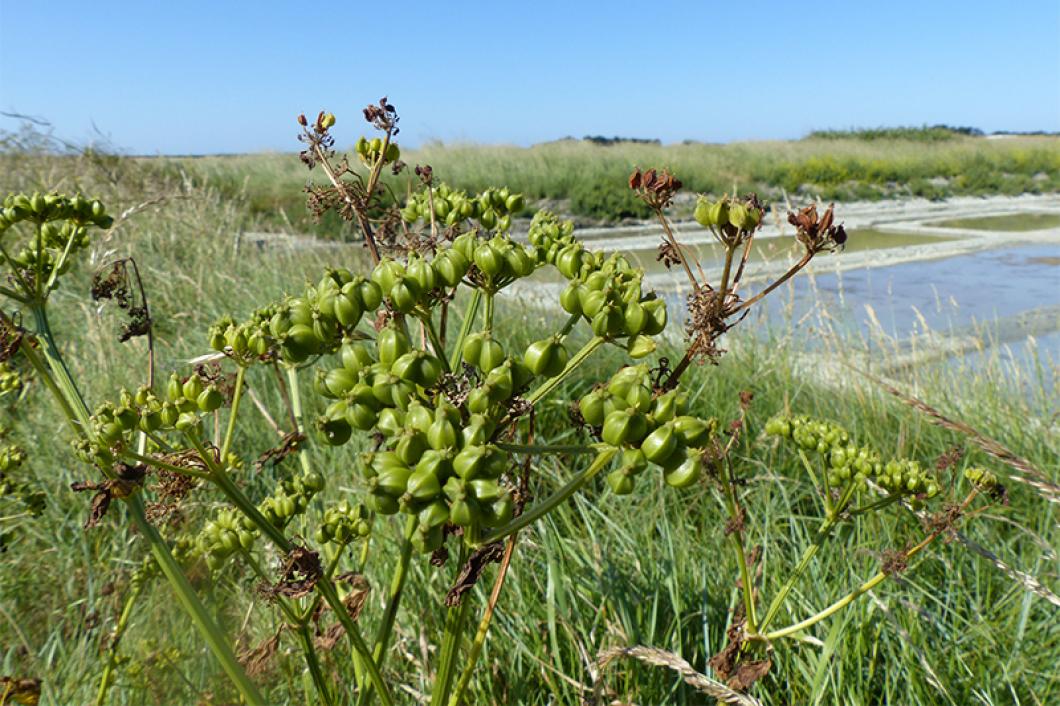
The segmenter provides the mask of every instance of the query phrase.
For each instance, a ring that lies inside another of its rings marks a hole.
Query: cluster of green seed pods
[[[163,399],[145,385],[134,394],[122,389],[117,403],[105,402],[97,407],[90,421],[97,443],[93,444],[81,440],[74,442],[79,456],[87,462],[108,467],[116,461],[112,452],[127,447],[136,432],[179,431],[197,434],[201,432],[202,416],[218,409],[227,402],[218,384],[205,382],[196,372],[184,378],[173,372],[167,381]]]
[[[321,544],[329,542],[339,546],[346,544],[357,539],[363,539],[371,535],[372,514],[364,505],[351,506],[346,499],[338,504],[327,508],[324,513],[323,519],[316,532],[316,540]]]
[[[743,199],[727,196],[713,202],[704,196],[699,196],[693,215],[694,219],[705,228],[711,229],[725,237],[730,237],[740,233],[749,233],[758,228],[762,221],[764,212],[754,197]]]
[[[222,509],[215,518],[206,523],[198,536],[199,549],[198,554],[205,557],[206,563],[211,571],[217,571],[227,558],[238,551],[249,551],[253,546],[258,534],[253,522],[234,509]]]
[[[702,475],[704,450],[716,430],[716,422],[686,415],[687,395],[674,389],[656,396],[648,366],[641,364],[622,368],[606,384],[591,391],[579,400],[578,407],[583,420],[591,426],[600,428],[600,436],[603,442],[623,449],[620,465],[608,475],[607,482],[615,494],[627,494],[633,491],[635,478],[651,464],[661,469],[666,483],[674,487],[688,487]]]
[[[5,245],[15,267],[42,278],[42,283],[51,281],[54,275],[53,288],[57,283],[57,276],[67,273],[72,263],[71,254],[86,248],[90,241],[88,233],[89,227],[110,228],[114,221],[100,201],[87,199],[80,195],[69,197],[54,193],[11,194],[6,197],[0,210],[0,242],[4,239],[9,229],[22,222],[35,224],[34,232],[25,237],[17,249]],[[26,282],[23,274],[15,278],[16,283]]]
[[[767,421],[765,433],[789,439],[802,449],[808,451],[815,451],[825,457],[827,465],[826,471],[829,484],[833,487],[843,487],[855,482],[858,488],[863,488],[869,478],[891,494],[906,496],[921,496],[929,499],[935,497],[940,490],[937,480],[916,461],[907,459],[893,459],[885,462],[878,452],[870,448],[853,444],[848,432],[839,425],[805,416],[787,417],[780,416]]]
[[[260,502],[259,509],[264,517],[272,524],[281,529],[285,528],[294,518],[305,513],[312,498],[326,486],[323,475],[315,471],[305,471],[299,475],[282,479],[271,495]]]
[[[209,331],[211,347],[227,354],[245,364],[273,354],[290,363],[300,363],[312,356],[330,353],[337,349],[343,337],[353,331],[365,315],[376,311],[382,302],[383,292],[378,284],[344,268],[328,269],[316,285],[308,285],[302,296],[290,298],[256,311],[247,322],[239,324],[227,317],[214,324]]]
[[[361,162],[370,166],[375,164],[382,156],[384,164],[397,162],[400,158],[400,150],[397,144],[392,142],[387,144],[384,152],[384,143],[382,139],[377,137],[370,140],[362,135],[354,144],[354,150]],[[322,122],[323,128],[329,128],[335,123],[334,115],[327,114]]]
[[[602,253],[590,251],[573,237],[573,225],[558,220],[553,214],[542,211],[537,214],[531,224],[529,238],[539,262],[554,265],[569,283],[560,296],[560,305],[570,314],[583,316],[589,323],[594,334],[612,339],[628,337],[627,350],[634,359],[645,356],[656,350],[652,337],[662,332],[667,324],[666,303],[653,292],[645,294],[642,289],[643,270],[632,267],[623,255],[615,253],[605,257]]]
[[[996,489],[999,485],[998,480],[996,475],[990,471],[981,467],[968,467],[963,472],[964,478],[976,487],[980,492],[990,492]]]
[[[28,512],[35,517],[43,512],[46,501],[44,493],[18,472],[24,465],[29,457],[26,452],[20,445],[0,443],[0,500],[17,500],[22,506],[19,512]],[[10,538],[8,532],[0,532],[0,553],[4,549]],[[6,431],[0,427],[0,440]]]
[[[443,182],[429,192],[425,191],[414,192],[401,212],[402,218],[409,223],[423,222],[430,223],[432,202],[436,222],[451,227],[473,220],[478,222],[482,229],[502,233],[511,230],[512,217],[525,210],[525,200],[522,194],[513,193],[507,188],[490,188],[473,197],[468,195],[466,191],[453,189]]]

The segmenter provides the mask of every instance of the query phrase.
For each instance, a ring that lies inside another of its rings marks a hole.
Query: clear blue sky
[[[138,153],[201,153],[296,149],[294,115],[326,108],[339,115],[340,141],[352,142],[360,128],[359,107],[386,94],[400,111],[406,145],[433,139],[528,144],[570,135],[596,134],[715,141],[799,137],[813,128],[947,123],[993,130],[1060,130],[1060,1],[743,2],[505,2],[268,2],[169,0],[0,0],[0,109],[46,118],[61,137],[89,140],[94,125],[122,149]]]

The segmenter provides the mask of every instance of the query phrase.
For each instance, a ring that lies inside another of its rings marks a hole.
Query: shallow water
[[[1022,232],[1047,229],[1060,227],[1060,214],[1050,213],[1019,213],[1019,214],[964,218],[943,220],[925,223],[925,225],[938,227],[979,230],[991,230],[1012,232],[1017,231]]]

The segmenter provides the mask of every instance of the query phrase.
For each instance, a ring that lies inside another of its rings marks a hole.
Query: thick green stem
[[[460,356],[463,355],[464,343],[471,331],[471,327],[475,325],[475,316],[478,312],[479,305],[482,301],[482,289],[476,289],[471,294],[471,300],[467,304],[467,311],[464,315],[464,322],[460,327],[460,335],[457,336],[456,343],[453,347],[453,352],[449,354],[449,370],[456,370],[460,363]]]
[[[292,414],[297,431],[304,435],[305,429],[298,377],[296,368],[292,366],[287,368],[287,375]],[[302,469],[306,473],[310,472],[311,468],[308,456],[308,451],[301,444],[297,452]]]
[[[506,525],[495,530],[476,544],[480,546],[499,541],[533,523],[550,512],[556,507],[568,499],[583,486],[600,472],[607,467],[619,450],[613,447],[609,447],[599,452],[597,456],[587,468],[577,474],[564,485],[550,496]]]
[[[485,292],[484,324],[483,328],[486,333],[492,332],[493,325],[494,305],[494,292]]]
[[[239,366],[235,383],[228,423],[223,443],[222,442],[220,457],[223,463],[228,456],[233,438],[235,429],[237,416],[243,392],[246,372],[246,367]]]
[[[602,337],[596,336],[589,340],[569,361],[566,367],[555,376],[549,379],[527,396],[526,400],[531,406],[548,394],[573,372],[600,347],[607,341]]]
[[[472,600],[471,595],[465,594],[459,605],[448,608],[444,632],[439,655],[439,661],[431,696],[431,706],[444,706],[448,701],[455,672],[456,658],[459,651],[467,616]],[[463,566],[467,559],[467,547],[462,545],[458,565]]]
[[[412,550],[411,538],[417,525],[417,520],[416,516],[410,516],[407,520],[400,553],[391,578],[388,600],[378,627],[372,649],[372,656],[378,666],[382,666],[385,661],[385,655],[389,644],[408,573]],[[372,692],[371,684],[362,691],[358,704],[367,704]]]
[[[299,624],[296,629],[305,657],[308,669],[321,702],[325,706],[334,706],[335,702],[320,663],[310,631],[306,624]]]

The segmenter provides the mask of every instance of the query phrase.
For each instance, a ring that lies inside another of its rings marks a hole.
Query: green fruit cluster
[[[431,205],[433,201],[435,221],[451,228],[472,220],[476,221],[482,229],[487,231],[506,232],[510,230],[513,216],[525,210],[525,200],[522,194],[513,193],[507,188],[490,188],[473,197],[469,196],[466,191],[451,189],[447,184],[441,183],[430,192],[424,191],[415,192],[401,211],[402,218],[408,223],[431,222]]]
[[[227,558],[238,551],[249,551],[254,545],[258,532],[253,523],[235,509],[223,509],[204,526],[198,536],[197,541],[199,548],[197,553],[205,557],[206,563],[212,572],[218,570]]]
[[[494,293],[507,286],[516,280],[530,275],[535,271],[537,264],[531,254],[520,244],[513,242],[507,234],[498,234],[488,239],[480,239],[475,232],[467,232],[453,240],[452,250],[461,254],[475,266],[473,281],[486,291]]]
[[[38,194],[9,194],[0,208],[0,242],[4,239],[7,231],[20,222],[33,223],[36,227],[11,257],[15,266],[23,270],[32,270],[36,278],[38,269],[45,282],[54,275],[66,274],[72,263],[71,255],[86,248],[89,244],[88,227],[110,228],[114,221],[100,201],[87,199],[81,196],[68,197],[54,193]],[[15,249],[7,246],[9,252]]]
[[[974,485],[980,492],[990,492],[998,488],[999,482],[995,474],[981,467],[969,467],[963,471],[964,478]]]
[[[860,490],[870,478],[878,485],[892,494],[931,498],[936,496],[940,489],[936,480],[914,460],[904,459],[894,459],[885,462],[877,451],[870,448],[853,444],[847,431],[839,425],[803,416],[781,417],[770,419],[765,426],[766,433],[791,440],[800,448],[807,451],[815,451],[825,457],[827,462],[827,480],[832,487],[843,487],[855,482]]]
[[[764,213],[755,198],[739,199],[735,197],[726,196],[716,201],[711,201],[700,195],[693,213],[694,219],[702,226],[713,230],[725,238],[729,238],[742,234],[749,234],[761,225]]]
[[[366,165],[372,166],[382,158],[384,164],[397,162],[400,158],[400,150],[397,144],[392,142],[388,143],[384,154],[384,143],[382,139],[377,137],[369,140],[362,135],[354,144],[354,150],[361,162]],[[330,118],[330,124],[324,126],[329,127],[334,124],[334,117],[329,114]]]
[[[381,304],[383,293],[378,284],[359,275],[355,276],[344,268],[326,270],[324,275],[316,285],[308,284],[302,296],[290,298],[255,311],[249,320],[240,324],[227,317],[219,321],[209,330],[211,348],[224,352],[244,364],[275,355],[288,363],[300,363],[312,356],[330,353],[337,349],[343,337],[353,331],[365,315],[375,312]]]
[[[259,509],[264,517],[273,525],[281,529],[285,528],[292,519],[305,513],[312,498],[325,487],[325,480],[320,472],[308,471],[292,478],[285,478],[277,485],[272,494],[260,503]]]
[[[599,427],[602,442],[623,449],[620,467],[607,475],[607,482],[615,494],[632,493],[635,478],[651,464],[661,469],[666,483],[674,487],[688,487],[700,477],[703,471],[703,451],[716,430],[716,421],[687,416],[687,395],[674,389],[656,396],[648,366],[642,364],[622,368],[605,385],[591,391],[579,400],[578,407],[582,417],[589,426]]]
[[[321,544],[329,542],[341,546],[358,539],[367,538],[371,533],[372,514],[364,505],[352,506],[345,499],[339,504],[326,509],[321,523],[316,532],[316,540]]]
[[[645,294],[642,289],[644,271],[631,266],[623,255],[615,253],[605,258],[602,253],[590,251],[573,237],[573,224],[560,222],[553,214],[542,211],[537,214],[531,223],[529,238],[538,262],[554,265],[569,283],[560,296],[560,303],[564,310],[573,315],[580,315],[588,321],[594,334],[612,339],[628,336],[627,351],[635,358],[646,356],[655,350],[654,336],[662,332],[667,324],[666,303],[652,292]]]

